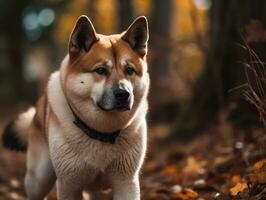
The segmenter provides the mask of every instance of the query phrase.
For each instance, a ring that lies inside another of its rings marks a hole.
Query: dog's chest
[[[87,134],[83,134],[78,130],[65,127],[64,128],[60,127],[51,120],[49,127],[49,143],[51,154],[52,159],[57,168],[61,168],[65,170],[70,169],[68,170],[74,171],[78,170],[79,171],[86,170],[89,168],[97,170],[104,170],[119,154],[119,153],[115,145],[110,144],[106,144],[99,141],[93,140],[86,135]]]

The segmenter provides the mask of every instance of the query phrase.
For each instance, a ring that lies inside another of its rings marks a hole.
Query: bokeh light
[[[211,0],[193,0],[193,2],[198,8],[204,10],[208,10],[211,6],[211,2],[212,4]]]
[[[23,23],[23,27],[24,27],[27,39],[31,41],[37,41],[41,37],[43,29],[49,26],[54,22],[55,16],[54,10],[53,10],[50,8],[44,8],[41,10],[39,12],[32,8],[26,8],[24,12]]]
[[[54,20],[55,16],[55,14],[53,10],[49,8],[46,8],[42,10],[39,13],[38,18],[37,18],[40,25],[44,26],[48,26],[52,24]]]

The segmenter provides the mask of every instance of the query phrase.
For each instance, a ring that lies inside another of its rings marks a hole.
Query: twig
[[[266,84],[266,74],[265,63],[262,61],[260,59],[253,49],[249,46],[248,42],[245,40],[243,36],[242,35],[243,42],[244,40],[244,45],[240,45],[243,49],[247,50],[249,55],[249,59],[248,63],[244,64],[245,68],[245,74],[247,81],[247,83],[240,86],[239,85],[239,89],[244,87],[245,89],[243,94],[247,101],[254,105],[258,111],[260,116],[260,120],[263,124],[266,129],[266,90],[265,92]]]

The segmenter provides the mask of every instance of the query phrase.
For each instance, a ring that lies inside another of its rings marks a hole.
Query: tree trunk
[[[3,48],[7,50],[2,54],[6,58],[6,62],[2,63],[3,73],[0,74],[2,75],[1,82],[1,91],[3,91],[1,98],[2,105],[5,104],[10,104],[10,101],[15,100],[23,96],[26,82],[23,76],[23,49],[24,33],[22,27],[22,13],[24,9],[28,2],[26,1],[11,1],[2,4],[1,23],[2,28],[1,32],[1,36],[5,42]]]
[[[93,0],[90,0],[88,3],[88,10],[87,15],[94,24],[98,21],[96,19],[97,17],[97,13],[98,15],[97,10],[96,6],[97,2],[98,1]],[[97,30],[97,26],[96,24],[96,28]]]
[[[174,0],[154,0],[152,3],[152,7],[150,31],[150,60],[149,67],[151,74],[151,90],[150,99],[151,111],[150,116],[151,114],[152,121],[159,121],[164,120],[166,116],[164,116],[160,113],[165,113],[166,106],[170,104],[169,100],[171,100],[170,94],[169,85],[168,85],[170,77],[169,77],[171,69],[170,63],[171,51],[172,53],[171,37],[173,22],[173,14]]]
[[[131,24],[134,17],[134,12],[133,7],[132,0],[118,0],[118,6],[119,20],[119,31],[123,31]]]

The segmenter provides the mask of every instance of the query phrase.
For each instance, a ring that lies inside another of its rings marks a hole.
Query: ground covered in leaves
[[[173,139],[169,140],[167,133],[168,128],[163,126],[153,127],[150,130],[149,150],[147,156],[145,164],[142,170],[141,181],[142,199],[147,200],[206,200],[210,199],[223,200],[261,200],[266,199],[266,135],[265,130],[256,129],[243,132],[237,131],[225,123],[195,137],[185,141],[177,139]],[[0,146],[0,200],[23,200],[25,196],[23,189],[23,178],[25,171],[25,155],[7,151]],[[105,191],[102,200],[111,200],[111,191]],[[50,199],[56,200],[56,193],[53,192]],[[0,130],[2,133],[2,128],[5,120],[0,121]],[[84,199],[88,199],[88,195],[84,194]]]

